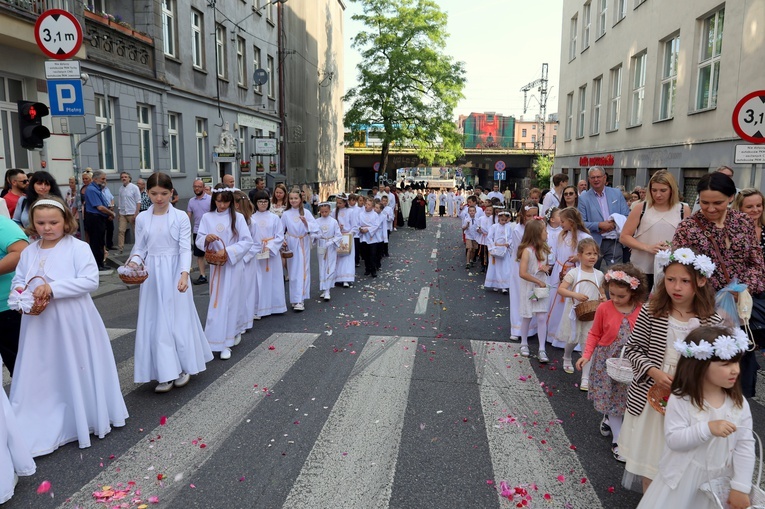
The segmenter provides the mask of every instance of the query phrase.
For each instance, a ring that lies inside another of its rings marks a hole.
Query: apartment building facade
[[[105,169],[110,185],[117,186],[118,173],[125,170],[136,180],[158,170],[170,173],[181,196],[191,196],[191,182],[198,177],[213,185],[230,173],[241,188],[252,188],[257,175],[298,184],[317,184],[300,171],[300,165],[334,167],[340,175],[342,155],[319,162],[325,154],[303,148],[309,155],[307,163],[288,151],[285,121],[287,104],[302,104],[302,114],[293,116],[304,130],[321,131],[342,141],[342,125],[320,112],[319,82],[296,93],[285,92],[282,82],[288,78],[308,83],[305,76],[316,76],[329,39],[334,76],[342,76],[342,28],[344,5],[341,0],[320,0],[307,10],[303,2],[280,0],[241,0],[234,3],[219,3],[202,0],[162,0],[139,5],[129,0],[89,0],[85,4],[71,0],[0,0],[0,22],[12,28],[0,36],[0,52],[7,56],[0,72],[0,115],[3,139],[0,145],[0,168],[47,169],[63,184],[73,172],[73,166]],[[43,55],[35,44],[33,29],[37,15],[50,8],[63,8],[80,18],[84,36],[83,47],[75,58],[81,61],[85,107],[85,133],[73,134],[72,123],[46,118],[52,134],[43,151],[26,151],[19,146],[16,128],[16,101],[21,99],[48,102]],[[274,155],[255,155],[257,138],[273,138],[277,149]],[[341,119],[343,106],[337,98],[321,106]],[[342,91],[342,80],[330,80],[328,88],[338,98]],[[285,26],[300,28],[291,33]],[[92,139],[79,142],[99,131]]]
[[[675,2],[671,0],[578,0],[563,2],[563,12],[559,109],[561,116],[555,163],[556,169],[568,173],[574,181],[585,177],[587,168],[596,164],[606,167],[612,185],[630,187],[646,184],[655,171],[666,168],[674,174],[686,199],[695,199],[695,187],[700,177],[722,165],[734,167],[737,185],[763,187],[762,164],[735,164],[734,159],[735,145],[748,144],[737,136],[732,125],[732,114],[737,102],[752,91],[765,89],[765,68],[760,64],[765,47],[765,0]]]

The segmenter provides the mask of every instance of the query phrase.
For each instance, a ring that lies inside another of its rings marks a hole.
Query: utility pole
[[[546,113],[546,105],[548,97],[548,63],[542,63],[542,75],[540,79],[535,80],[521,88],[521,90],[524,94],[524,114],[527,110],[527,93],[536,87],[540,95],[540,99],[538,101],[540,107],[540,111],[539,115],[541,123],[540,128],[538,131],[540,136],[539,141],[539,145],[543,150],[545,147]]]

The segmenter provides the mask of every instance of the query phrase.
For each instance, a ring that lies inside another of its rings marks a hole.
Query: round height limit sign
[[[75,16],[68,12],[60,9],[51,9],[41,14],[38,18],[35,25],[35,37],[39,48],[48,56],[52,58],[62,60],[72,58],[79,50],[82,43],[82,28]]]
[[[765,90],[760,90],[749,94],[743,97],[737,104],[733,111],[732,120],[734,129],[741,138],[752,143],[760,144],[765,143]]]

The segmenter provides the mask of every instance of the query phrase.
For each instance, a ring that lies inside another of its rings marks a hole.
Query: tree
[[[450,163],[463,154],[462,139],[452,119],[454,109],[461,98],[465,80],[464,64],[443,53],[447,36],[446,31],[447,16],[433,0],[356,0],[363,6],[363,14],[354,15],[353,19],[364,23],[366,30],[354,36],[352,46],[360,51],[362,60],[358,67],[358,85],[350,89],[343,99],[349,104],[345,117],[345,126],[353,132],[364,126],[381,125],[382,129],[381,174],[386,174],[390,144],[412,145],[416,148],[418,156],[428,162],[442,165]]]
[[[535,180],[534,187],[537,187],[541,189],[546,189],[551,187],[550,183],[551,173],[554,163],[554,155],[538,155],[532,165],[532,168],[535,173]]]

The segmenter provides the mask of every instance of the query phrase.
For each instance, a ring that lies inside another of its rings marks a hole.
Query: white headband
[[[31,208],[37,207],[39,205],[44,205],[53,206],[60,209],[63,212],[65,212],[65,208],[62,204],[55,200],[49,199],[39,199],[32,204]]]
[[[220,188],[214,189],[213,188],[212,193],[229,192],[234,192],[239,191],[241,190],[235,187],[233,188],[225,187],[227,188]]]

